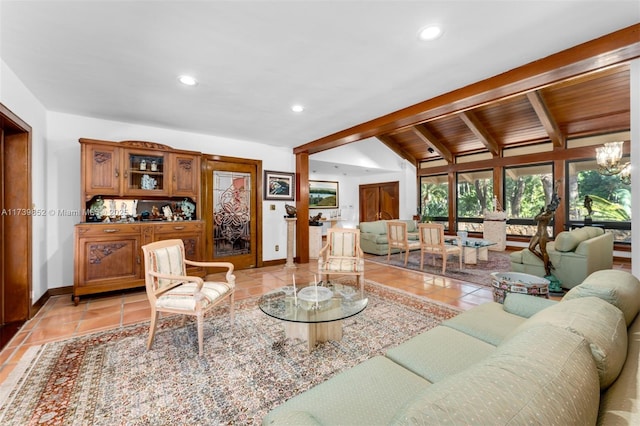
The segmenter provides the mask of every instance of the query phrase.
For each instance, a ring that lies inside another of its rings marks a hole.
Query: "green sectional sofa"
[[[389,350],[385,355],[372,358],[294,397],[271,411],[263,420],[263,425],[403,425],[462,424],[485,425],[530,424],[547,425],[640,424],[638,381],[638,362],[640,350],[640,282],[632,275],[622,270],[602,270],[592,274],[558,301],[513,293],[508,295],[504,304],[490,302],[471,309]]]
[[[366,253],[378,255],[386,255],[388,251],[387,228],[386,224],[388,220],[377,220],[379,221],[362,222],[357,226],[360,230],[360,243],[362,250]],[[406,223],[407,223],[407,233],[409,233],[409,241],[419,241],[419,236],[415,221],[411,220],[399,220]],[[397,254],[400,250],[394,247],[391,252]]]
[[[558,234],[555,239],[547,244],[547,251],[553,267],[551,273],[559,279],[563,288],[570,289],[577,285],[593,272],[611,268],[613,263],[613,234],[605,232],[601,227],[584,227],[568,231],[564,231]],[[542,277],[546,275],[543,261],[527,249],[510,253],[511,268],[512,272],[521,272]]]

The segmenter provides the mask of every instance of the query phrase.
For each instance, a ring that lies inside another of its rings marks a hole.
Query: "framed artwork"
[[[293,173],[270,171],[264,170],[264,200],[277,200],[290,201],[294,200],[295,180],[295,174]]]
[[[309,209],[334,209],[338,207],[338,181],[317,181],[309,180]]]

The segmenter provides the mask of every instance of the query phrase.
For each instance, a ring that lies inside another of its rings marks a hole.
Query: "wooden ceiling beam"
[[[425,126],[421,125],[417,125],[412,128],[412,130],[417,137],[422,141],[432,148],[444,159],[449,163],[453,163],[454,159],[453,153],[430,132]]]
[[[566,138],[562,133],[556,121],[550,112],[539,91],[527,92],[527,98],[534,110],[550,139],[554,147],[564,147]]]
[[[480,121],[474,113],[470,111],[466,111],[461,113],[458,115],[467,126],[488,150],[492,154],[495,156],[499,156],[501,152],[499,145],[483,124]]]
[[[467,110],[503,98],[521,93],[525,93],[553,83],[618,64],[640,57],[640,23],[639,23],[535,61],[509,71],[391,113],[293,148],[294,154],[305,152],[311,154],[338,147],[382,134],[388,134],[399,128],[418,125],[445,115]]]
[[[400,157],[405,159],[416,167],[418,166],[418,162],[416,158],[401,148],[390,136],[384,135],[379,135],[375,137]]]

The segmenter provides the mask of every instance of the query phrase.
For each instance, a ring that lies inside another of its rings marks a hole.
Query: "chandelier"
[[[628,163],[622,165],[620,164],[623,154],[623,141],[605,143],[604,146],[596,148],[596,159],[599,173],[605,176],[611,176],[620,174],[621,181],[625,184],[630,184],[630,164]]]

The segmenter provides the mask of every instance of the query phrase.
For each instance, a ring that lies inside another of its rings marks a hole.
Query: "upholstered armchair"
[[[415,240],[409,240],[409,237],[407,229],[407,223],[404,221],[386,221],[387,231],[388,249],[387,260],[390,260],[392,249],[396,248],[400,250],[400,255],[404,251],[405,254],[404,265],[407,266],[408,260],[408,256],[411,249],[420,249],[420,242]]]
[[[196,316],[198,336],[199,356],[203,356],[203,326],[205,313],[225,299],[229,299],[231,324],[234,320],[234,293],[235,287],[234,264],[226,262],[196,262],[185,259],[184,242],[178,238],[151,243],[142,247],[145,267],[145,283],[147,295],[151,306],[151,318],[147,349],[150,349],[154,339],[159,312]],[[209,267],[226,268],[226,282],[208,282],[199,277],[186,275],[186,265]]]
[[[449,255],[457,254],[459,261],[459,268],[462,269],[462,259],[463,253],[461,239],[458,237],[448,237],[456,242],[456,244],[448,244],[445,240],[444,227],[442,224],[430,223],[422,223],[418,225],[421,253],[420,268],[423,268],[424,257],[425,253],[431,253],[433,257],[433,262],[434,266],[436,256],[442,256],[442,274],[444,275],[446,268]]]
[[[327,232],[326,243],[319,253],[318,264],[318,271],[321,279],[328,280],[329,275],[352,275],[356,277],[356,286],[358,284],[362,293],[364,290],[364,254],[360,246],[360,232],[358,229],[336,228],[329,228]]]

